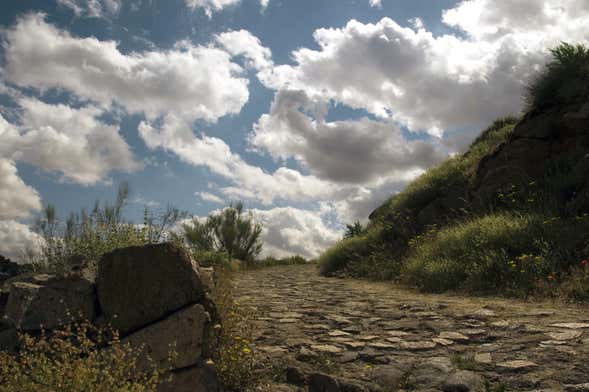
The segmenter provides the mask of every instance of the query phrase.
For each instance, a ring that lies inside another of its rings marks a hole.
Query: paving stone
[[[417,341],[413,342],[403,342],[400,344],[400,348],[406,350],[414,351],[425,350],[430,350],[435,348],[437,344],[435,342],[431,341]]]
[[[559,328],[578,329],[588,329],[589,327],[589,323],[555,323],[557,324],[552,324],[549,326]]]
[[[312,345],[311,348],[312,350],[317,352],[324,353],[335,354],[340,353],[344,350],[334,345],[323,344],[321,345]]]
[[[492,357],[493,356],[489,353],[477,353],[476,355],[475,353],[474,359],[476,362],[484,364],[490,364],[493,362]]]
[[[512,361],[502,362],[497,364],[498,367],[503,368],[515,370],[527,369],[539,366],[535,363],[527,360],[514,360]]]
[[[582,336],[583,332],[578,330],[567,330],[569,331],[559,332],[552,332],[547,334],[551,339],[559,341],[563,341],[576,339]]]
[[[466,342],[470,340],[471,339],[467,336],[463,334],[458,332],[446,331],[447,332],[442,332],[439,334],[439,338],[444,339],[461,342]]]

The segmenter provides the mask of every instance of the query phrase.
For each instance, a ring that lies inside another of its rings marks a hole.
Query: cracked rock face
[[[481,160],[477,171],[473,196],[475,200],[481,200],[491,195],[495,195],[499,192],[509,190],[512,185],[517,185],[527,184],[532,180],[542,177],[545,171],[545,164],[563,157],[575,157],[579,159],[579,170],[583,170],[587,166],[582,157],[589,153],[589,111],[586,104],[581,110],[575,106],[543,113],[529,115],[517,125],[507,142],[499,146],[495,152]],[[587,183],[579,185],[586,188]]]

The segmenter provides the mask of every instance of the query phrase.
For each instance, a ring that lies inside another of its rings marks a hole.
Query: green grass
[[[465,154],[448,159],[438,166],[432,168],[412,182],[401,192],[389,199],[379,210],[377,218],[389,218],[407,209],[415,210],[421,209],[435,199],[450,192],[459,194],[466,192],[466,188],[474,176],[476,168],[483,157],[489,154],[510,136],[518,119],[514,117],[505,117],[497,120],[485,130],[481,134],[471,145],[469,149]]]
[[[450,290],[458,290],[476,293],[504,293],[516,295],[525,295],[533,293],[537,289],[539,281],[547,281],[563,275],[580,261],[571,250],[575,248],[576,233],[589,232],[589,218],[564,220],[556,218],[549,219],[537,214],[522,215],[506,213],[497,213],[474,219],[445,228],[424,238],[417,239],[403,270],[403,279],[410,285],[429,292],[440,292]]]

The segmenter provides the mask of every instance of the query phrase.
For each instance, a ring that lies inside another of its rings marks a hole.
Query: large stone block
[[[143,347],[142,355],[139,359],[137,366],[140,371],[149,371],[153,364],[161,368],[170,367],[175,369],[188,367],[196,364],[203,354],[211,326],[210,317],[203,306],[197,304],[180,311],[163,320],[138,331],[124,339],[122,343],[130,343],[133,347]],[[170,351],[177,353],[170,362]],[[153,362],[148,361],[149,357]]]
[[[212,366],[205,364],[200,364],[197,366],[172,373],[171,375],[171,379],[160,384],[156,392],[222,392],[223,390],[216,373]]]
[[[5,317],[13,323],[16,328],[29,331],[43,329],[55,329],[75,321],[86,320],[92,321],[97,314],[97,304],[94,284],[85,279],[74,277],[60,278],[49,275],[37,275],[24,282],[14,282],[10,284],[10,289],[5,311]]]
[[[198,270],[198,265],[186,251],[172,244],[167,243],[140,247],[133,247],[116,250],[104,256],[98,264],[97,284],[98,298],[106,320],[125,335],[166,317],[188,305],[200,302],[205,297],[205,289]]]

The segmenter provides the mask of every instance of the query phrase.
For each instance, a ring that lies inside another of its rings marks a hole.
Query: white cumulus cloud
[[[130,149],[119,133],[118,127],[105,124],[96,118],[103,113],[101,109],[91,106],[75,109],[63,104],[51,105],[33,98],[22,98],[17,102],[20,106],[20,123],[17,127],[10,124],[0,115],[0,156],[33,165],[45,171],[61,173],[65,179],[87,185],[106,180],[110,171],[123,171],[130,172],[140,168],[140,164],[136,162]]]
[[[208,192],[197,192],[196,195],[202,199],[202,200],[218,204],[223,204],[224,200],[220,197],[212,193]]]
[[[57,0],[58,5],[68,8],[78,17],[103,18],[107,18],[118,14],[122,5],[122,0]]]
[[[25,252],[37,253],[40,249],[42,243],[42,238],[30,229],[30,227],[26,225],[13,220],[0,220],[0,254],[7,257],[13,261],[20,262],[26,262],[31,261],[23,259]]]
[[[341,238],[342,232],[327,225],[321,216],[321,211],[307,210],[290,207],[283,207],[267,210],[252,209],[255,218],[263,227],[263,237],[264,245],[263,254],[278,257],[283,257],[298,254],[309,259],[316,257],[326,248],[332,245]]]
[[[273,66],[272,53],[270,49],[263,46],[258,38],[248,31],[246,30],[240,30],[238,31],[230,31],[217,35],[216,40],[225,50],[233,56],[243,56],[247,59],[247,66],[258,70],[267,68]]]
[[[389,122],[376,121],[365,118],[358,120],[328,122],[324,120],[323,108],[320,102],[312,102],[303,91],[280,90],[276,95],[269,114],[263,115],[255,126],[250,140],[253,145],[267,150],[273,157],[285,159],[293,157],[317,176],[331,181],[361,184],[396,175],[401,176],[408,171],[426,168],[443,159],[445,155],[429,143],[421,140],[411,141],[405,139],[397,126]],[[314,118],[304,113],[312,111],[316,113]]]
[[[78,38],[47,23],[41,14],[31,14],[19,19],[15,26],[4,33],[4,79],[23,87],[32,87],[42,90],[54,88],[67,90],[79,96],[108,106],[115,102],[121,105],[130,113],[143,113],[152,120],[171,111],[191,121],[199,119],[214,121],[223,116],[238,113],[249,98],[248,80],[240,76],[243,71],[242,67],[231,61],[231,55],[222,49],[206,46],[196,46],[186,42],[179,42],[173,49],[166,51],[151,51],[128,54],[120,52],[115,41],[101,41],[95,38]]]
[[[41,200],[39,195],[35,189],[24,183],[17,173],[17,169],[13,162],[9,160],[0,157],[0,221],[11,219],[28,217],[32,211],[40,210],[41,206]],[[1,138],[1,130],[3,125],[0,120],[0,140]]]
[[[204,10],[207,16],[212,17],[213,12],[218,12],[229,6],[238,4],[242,0],[186,0],[186,6],[192,9],[201,8]]]
[[[562,41],[589,42],[589,33],[585,26],[589,16],[588,2],[578,0],[559,0],[508,2],[499,2],[488,0],[472,0],[459,3],[455,8],[443,12],[443,23],[461,30],[461,34],[436,35],[417,24],[415,29],[401,26],[387,17],[376,23],[363,23],[353,20],[341,28],[323,28],[315,31],[314,37],[320,49],[301,48],[292,53],[296,65],[280,65],[262,72],[260,76],[263,83],[276,90],[287,89],[303,90],[311,97],[319,97],[325,101],[332,100],[359,109],[364,109],[379,117],[399,122],[413,130],[427,130],[432,134],[440,136],[446,129],[481,127],[497,117],[520,111],[523,87],[538,67],[545,62],[547,49]]]

